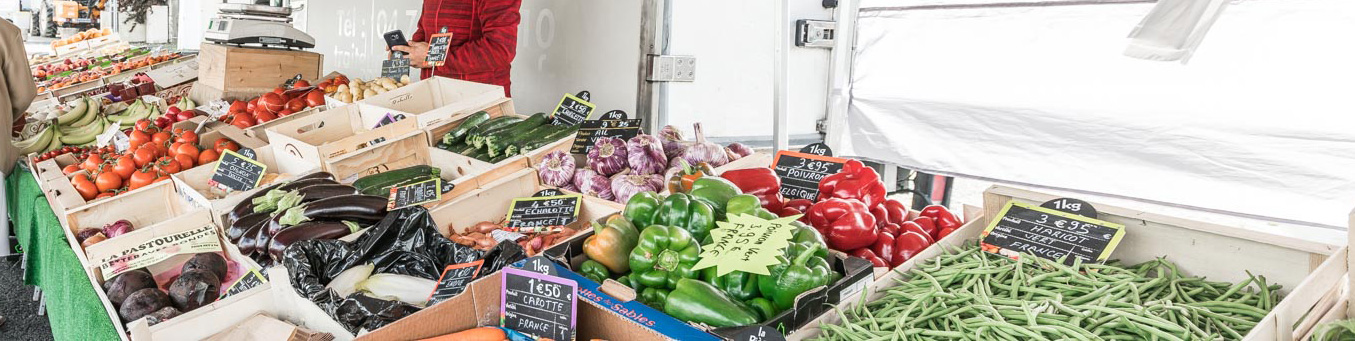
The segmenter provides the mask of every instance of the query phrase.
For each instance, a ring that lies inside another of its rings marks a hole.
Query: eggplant
[[[266,232],[270,236],[276,235],[287,226],[282,225],[281,221],[280,221],[285,214],[275,214],[269,219],[264,223]]]
[[[320,240],[337,239],[356,232],[360,226],[354,223],[327,221],[313,221],[304,223],[284,229],[272,237],[268,245],[268,253],[276,263],[281,261],[283,251],[293,243],[304,240]]]
[[[337,184],[338,182],[333,179],[331,173],[328,178],[324,177],[303,178],[288,182],[271,185],[255,192],[237,204],[229,214],[226,223],[231,224],[235,221],[247,215],[254,213],[254,205],[253,200],[264,195],[273,190],[289,191],[303,188],[308,186],[324,184]],[[326,172],[318,172],[307,176],[314,176],[317,174],[330,174]]]
[[[257,224],[245,231],[242,235],[237,245],[241,253],[245,255],[252,255],[255,251],[255,241],[259,235],[259,231],[265,228],[267,224]]]
[[[385,217],[388,203],[388,198],[378,196],[362,195],[345,195],[323,199],[308,203],[302,206],[294,207],[283,213],[283,217],[278,219],[279,225],[289,225],[307,221],[324,220],[345,220],[367,225],[376,223]]]
[[[244,234],[250,229],[256,225],[267,222],[272,215],[269,213],[260,212],[258,213],[252,213],[232,222],[227,231],[227,235],[229,240],[234,243],[238,243]]]
[[[267,251],[266,248],[272,235],[267,233],[267,224],[261,224],[258,230],[250,229],[255,233],[251,241],[253,242],[250,247],[253,252],[253,255],[266,255]]]
[[[332,197],[357,194],[358,192],[356,188],[352,186],[339,184],[324,184],[320,185],[315,185],[303,188],[297,191],[302,197],[301,203],[306,203],[320,200]]]

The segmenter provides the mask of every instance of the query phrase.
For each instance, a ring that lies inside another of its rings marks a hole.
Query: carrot
[[[480,327],[454,333],[431,338],[423,339],[423,341],[497,341],[508,340],[506,335],[501,329],[494,327]]]

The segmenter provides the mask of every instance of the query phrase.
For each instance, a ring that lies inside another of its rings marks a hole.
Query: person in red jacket
[[[510,66],[516,52],[518,26],[521,19],[520,10],[521,0],[424,0],[423,10],[415,34],[411,37],[409,46],[396,46],[391,49],[407,53],[412,66],[424,69],[421,74],[426,78],[436,75],[469,81],[503,86],[507,96],[511,96]],[[447,57],[442,65],[433,65],[425,61],[429,48],[430,37],[444,30],[452,34]]]

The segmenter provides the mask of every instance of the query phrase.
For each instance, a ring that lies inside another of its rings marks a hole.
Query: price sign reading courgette
[[[558,125],[571,126],[578,125],[591,115],[597,106],[587,100],[571,94],[565,94],[555,109],[552,114],[552,124]],[[582,95],[588,93],[585,91],[580,93]]]
[[[780,151],[776,155],[772,165],[774,171],[782,181],[781,194],[789,199],[798,199],[817,200],[819,184],[824,177],[840,172],[847,160],[841,158],[790,151]]]
[[[1091,218],[1084,216],[1048,208],[1012,201],[1007,204],[981,235],[983,250],[1017,259],[1022,253],[1055,260],[1065,257],[1068,264],[1072,264],[1075,258],[1081,258],[1083,262],[1103,262],[1108,258],[1125,234],[1124,225]]]
[[[228,149],[224,149],[209,181],[210,185],[238,191],[245,191],[255,188],[264,175],[267,169],[267,165]]]

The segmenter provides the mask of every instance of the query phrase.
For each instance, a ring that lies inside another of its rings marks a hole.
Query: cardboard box
[[[229,46],[209,43],[203,43],[200,48],[199,59],[199,81],[215,89],[231,92],[240,91],[258,93],[269,91],[281,85],[288,79],[300,74],[303,79],[316,79],[320,74],[323,64],[323,55],[316,52]]]
[[[123,336],[123,340],[182,339],[202,339],[253,316],[256,308],[271,302],[269,282],[264,283],[152,326],[144,318],[123,324],[116,309],[101,286],[107,279],[98,264],[89,264],[86,271],[116,328]],[[259,265],[222,240],[219,227],[212,223],[206,210],[196,210],[167,221],[137,229],[130,233],[92,246],[88,249],[91,259],[99,260],[116,258],[126,254],[132,249],[159,239],[175,236],[202,235],[204,239],[214,239],[221,247],[220,252],[228,261],[227,279],[222,279],[221,290],[222,294],[247,272],[262,270]],[[192,257],[194,253],[179,253],[167,248],[164,254],[170,256],[147,267],[162,289],[167,289],[172,279],[178,275],[183,263]],[[154,250],[153,246],[144,250]]]
[[[342,182],[350,183],[359,177],[414,165],[427,164],[429,159],[427,140],[423,131],[416,129],[414,120],[400,120],[371,130],[361,122],[360,117],[364,109],[352,105],[304,116],[266,129],[276,159],[282,172],[297,173],[315,168],[331,172]],[[390,113],[399,113],[384,109],[369,109]]]
[[[458,116],[472,113],[502,102],[506,99],[502,86],[483,84],[436,76],[359,101],[358,105],[392,109],[411,114],[415,118],[420,128],[427,127]],[[378,115],[363,115],[363,122],[370,126],[379,121],[382,117]]]

